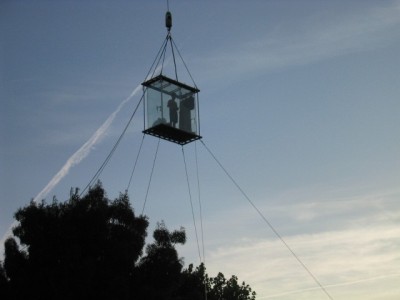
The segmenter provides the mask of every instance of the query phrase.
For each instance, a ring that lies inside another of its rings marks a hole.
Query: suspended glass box
[[[199,125],[198,102],[198,95],[199,89],[187,85],[162,75],[160,75],[142,83],[144,87],[144,133],[151,135],[182,145],[192,142],[201,138]]]

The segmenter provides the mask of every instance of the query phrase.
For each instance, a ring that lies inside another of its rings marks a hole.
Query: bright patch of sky
[[[201,135],[208,146],[289,245],[335,299],[398,299],[400,274],[400,187],[400,101],[400,1],[169,1],[173,19],[172,35],[200,90]],[[3,237],[13,222],[13,213],[36,197],[67,199],[71,187],[84,188],[108,154],[140,98],[140,92],[129,97],[144,78],[165,37],[164,16],[167,4],[162,1],[98,1],[3,1],[0,5],[1,103],[0,116],[0,232]],[[207,269],[213,275],[220,270],[227,276],[234,274],[251,285],[258,294],[257,299],[324,299],[325,295],[258,215],[201,144],[185,146],[195,211],[198,216],[195,150],[198,155]],[[153,226],[163,219],[170,228],[186,227],[188,235],[188,244],[178,248],[186,263],[199,262],[181,148],[164,140],[160,146],[145,210]],[[125,137],[101,177],[110,199],[125,191],[142,137],[143,118],[141,112],[133,121]],[[147,136],[129,192],[133,206],[139,214],[142,210],[157,143],[156,139]],[[181,65],[182,82],[192,83]],[[172,71],[170,57],[166,72]],[[56,173],[64,175],[55,181]]]

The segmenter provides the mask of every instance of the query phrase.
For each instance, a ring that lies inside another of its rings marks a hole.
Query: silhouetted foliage
[[[254,294],[248,285],[239,285],[235,276],[227,281],[221,272],[214,278],[208,278],[203,264],[194,269],[192,264],[183,271],[183,259],[178,256],[176,245],[186,243],[186,234],[184,228],[170,232],[163,222],[158,223],[153,235],[153,243],[148,244],[143,252],[148,224],[147,218],[143,216],[136,217],[126,194],[122,194],[111,202],[106,196],[101,184],[97,184],[94,188],[90,189],[87,195],[81,198],[76,190],[66,202],[60,203],[55,200],[49,205],[43,201],[39,204],[32,202],[27,206],[18,210],[14,216],[19,223],[13,230],[14,236],[5,241],[5,259],[0,265],[0,299],[59,299],[63,300],[76,299],[136,299],[189,300],[204,299],[206,287],[209,300],[255,300]]]
[[[218,273],[217,277],[211,278],[207,281],[207,285],[208,285],[207,289],[209,290],[208,297],[209,300],[238,299],[236,300],[254,300],[256,293],[252,291],[249,285],[247,285],[243,281],[240,285],[238,282],[238,278],[234,275],[229,279],[227,280],[222,273]]]
[[[205,299],[204,294],[205,296],[205,283],[207,287],[208,286],[207,282],[208,278],[206,274],[204,264],[202,264],[195,269],[193,268],[193,264],[190,264],[189,267],[182,272],[181,281],[179,289],[177,293],[181,297],[176,299],[187,299],[200,300]]]
[[[90,299],[128,299],[129,293],[129,278],[135,263],[141,254],[144,246],[148,221],[143,217],[135,217],[134,213],[130,206],[128,196],[121,194],[117,200],[111,201],[106,198],[103,189],[99,183],[82,198],[75,194],[65,203],[54,202],[48,205],[43,202],[39,204],[32,202],[28,206],[17,211],[15,217],[19,224],[13,231],[14,235],[19,238],[21,244],[27,251],[27,255],[18,249],[18,245],[14,239],[7,240],[5,247],[5,258],[4,265],[6,273],[10,280],[12,290],[24,289],[29,283],[29,294],[32,299],[72,299],[76,297]]]
[[[226,280],[223,274],[219,273],[216,277],[209,277],[206,273],[206,267],[202,264],[193,271],[193,265],[189,265],[188,269],[184,270],[182,274],[183,279],[180,287],[179,294],[184,297],[179,299],[197,299],[199,300],[204,299],[205,288],[204,283],[206,286],[208,300],[256,300],[256,293],[252,291],[251,287],[243,282],[239,285],[237,277],[233,275],[229,280]]]
[[[0,299],[8,299],[10,298],[9,293],[9,283],[7,278],[6,273],[3,266],[3,263],[4,262],[0,261]]]
[[[182,227],[179,231],[169,232],[164,223],[159,223],[153,234],[154,242],[146,247],[146,254],[140,261],[138,265],[137,272],[140,276],[140,282],[138,285],[139,289],[138,292],[141,297],[148,299],[171,299],[174,291],[178,288],[179,280],[183,265],[183,260],[178,257],[178,254],[175,248],[175,244],[184,244],[186,240],[185,230]]]

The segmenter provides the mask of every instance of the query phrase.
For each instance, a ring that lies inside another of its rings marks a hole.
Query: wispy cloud
[[[397,225],[393,224],[374,228],[361,228],[285,237],[286,241],[306,265],[333,296],[338,292],[346,294],[344,287],[368,281],[368,285],[387,277],[399,276],[400,258],[399,250],[400,230]],[[211,273],[221,270],[230,274],[235,274],[250,283],[258,293],[266,298],[318,289],[305,271],[291,256],[277,239],[248,239],[230,246],[223,246],[210,252],[207,259],[209,268]],[[323,295],[315,293],[315,299],[321,299]],[[359,297],[369,298],[360,292]],[[374,294],[370,297],[379,298],[379,294]],[[375,284],[382,284],[380,281]]]
[[[400,215],[400,208],[397,201],[392,200],[399,196],[398,191],[393,193],[379,193],[342,198],[336,196],[330,199],[321,197],[318,201],[314,198],[302,201],[269,204],[261,209],[271,215],[279,216],[280,223],[277,229],[296,254],[313,273],[334,298],[338,297],[346,299],[396,299],[382,297],[386,293],[395,293],[397,285],[393,284],[400,276],[400,231],[397,220]],[[258,299],[292,299],[294,294],[301,299],[324,299],[323,294],[300,264],[291,255],[278,238],[269,233],[268,227],[264,230],[261,221],[256,231],[253,225],[255,215],[243,207],[240,212],[236,211],[228,212],[224,219],[219,221],[222,228],[217,232],[208,229],[206,233],[207,251],[207,267],[211,275],[221,270],[227,275],[234,274],[245,280],[258,292]],[[390,210],[390,217],[386,215],[386,210]],[[290,229],[296,227],[296,232]],[[223,236],[218,232],[224,232]]]
[[[326,288],[344,287],[345,286],[356,285],[362,283],[368,283],[366,282],[385,280],[393,278],[398,278],[400,277],[400,273],[395,273],[393,274],[389,274],[381,276],[372,277],[359,279],[359,280],[350,281],[326,286]],[[320,289],[317,287],[313,287],[315,288],[307,288],[298,290],[294,290],[276,294],[271,294],[267,296],[259,297],[256,299],[273,299],[285,297],[289,295],[305,293],[304,292],[314,291]]]
[[[203,70],[211,70],[206,78],[214,78],[218,76],[239,76],[243,79],[243,74],[277,69],[306,64],[345,54],[375,49],[391,42],[399,37],[400,15],[400,2],[394,2],[390,5],[366,9],[362,11],[357,11],[340,16],[334,14],[314,19],[310,17],[309,21],[297,25],[296,30],[282,29],[279,25],[273,30],[266,30],[264,35],[252,36],[250,32],[249,36],[238,37],[239,42],[233,47],[218,49],[213,53],[207,53],[208,58],[201,58],[201,65]],[[226,72],[226,66],[229,66],[229,73]],[[210,68],[203,67],[208,64]]]

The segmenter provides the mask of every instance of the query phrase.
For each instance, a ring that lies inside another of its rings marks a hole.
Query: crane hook
[[[172,15],[170,11],[167,11],[166,14],[165,19],[165,23],[168,30],[169,31],[171,30],[172,24]]]

